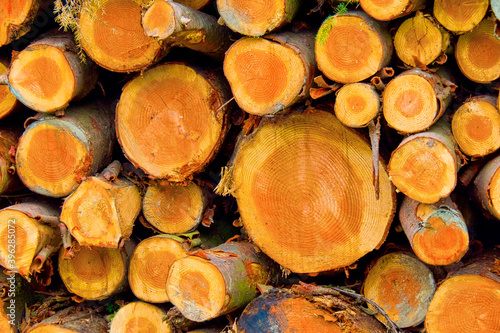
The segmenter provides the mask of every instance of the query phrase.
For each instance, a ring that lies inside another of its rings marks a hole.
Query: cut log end
[[[10,114],[14,111],[17,104],[17,100],[15,96],[11,93],[7,85],[3,86],[0,85],[0,119],[4,118]],[[7,66],[0,60],[0,75],[3,75],[7,73]]]
[[[417,137],[409,140],[402,144],[394,151],[388,164],[389,174],[394,185],[402,192],[411,198],[420,202],[431,204],[437,202],[441,198],[447,197],[455,187],[457,179],[457,171],[455,152],[448,149],[446,145],[432,137]]]
[[[466,154],[473,157],[479,157],[487,155],[495,151],[500,148],[500,113],[494,105],[484,100],[475,100],[465,103],[460,106],[455,113],[452,120],[452,128],[453,134],[461,150]]]
[[[365,297],[371,300],[384,309],[391,320],[399,327],[403,328],[416,326],[422,322],[426,316],[426,312],[435,290],[435,282],[432,274],[428,267],[417,259],[409,255],[402,253],[394,253],[382,256],[370,270],[365,280],[364,287],[364,293]],[[378,320],[386,321],[381,315],[377,315]]]
[[[445,281],[439,286],[429,307],[425,323],[426,331],[436,333],[461,332],[477,332],[492,333],[500,331],[500,315],[497,310],[500,306],[500,283],[483,276],[466,274],[453,277]]]
[[[295,272],[308,273],[339,269],[352,263],[375,248],[384,240],[392,217],[394,206],[393,190],[382,162],[380,162],[380,197],[377,201],[372,181],[372,153],[368,144],[341,124],[332,114],[312,109],[308,115],[296,114],[276,122],[263,124],[253,136],[237,148],[232,171],[234,190],[243,222],[252,240],[268,255],[283,266]]]
[[[290,106],[305,89],[304,85],[310,85],[313,73],[308,68],[309,64],[305,63],[301,55],[292,48],[263,38],[243,38],[233,44],[227,52],[224,61],[224,72],[230,84],[237,103],[246,112],[257,115],[272,114],[283,110]]]
[[[486,18],[473,30],[459,37],[455,51],[455,55],[459,68],[466,77],[475,82],[480,83],[488,83],[500,77],[500,40],[494,36],[494,22]],[[488,6],[488,1],[484,1]]]
[[[497,156],[487,163],[480,171],[474,181],[474,193],[476,198],[487,213],[500,220],[500,156]]]
[[[375,89],[372,85],[361,83],[346,84],[338,91],[335,102],[334,110],[338,120],[347,126],[357,128],[364,127],[377,116],[380,108],[380,97]]]
[[[144,0],[106,0],[97,2],[86,1],[80,11],[78,30],[81,45],[87,54],[99,65],[111,71],[122,72],[136,71],[155,63],[163,55],[162,44],[153,38],[146,35],[141,24],[142,5],[146,5],[148,1]]]
[[[417,10],[425,8],[425,0],[360,0],[359,3],[364,11],[369,15],[377,20],[382,21],[387,21],[395,19],[409,14]]]
[[[200,322],[216,317],[225,305],[226,283],[222,274],[217,267],[209,261],[199,257],[194,256],[190,256],[177,260],[171,267],[167,287],[167,293],[170,299],[188,319],[195,321]]]
[[[0,4],[0,23],[0,46],[6,45],[12,41],[26,34],[30,29],[30,25],[39,7],[39,0],[11,0],[9,1],[2,1]]]
[[[201,171],[217,151],[226,133],[227,121],[226,109],[220,109],[225,101],[225,89],[218,90],[216,84],[186,65],[170,63],[157,66],[147,71],[127,84],[124,89],[117,108],[117,131],[120,143],[127,157],[152,177],[167,179],[171,181],[182,181],[196,172]]]
[[[434,0],[433,12],[434,16],[447,30],[458,33],[466,32],[471,30],[484,18],[489,6],[489,0]]]
[[[414,67],[421,65],[428,65],[436,59],[441,54],[443,47],[443,37],[440,30],[429,18],[425,17],[423,13],[417,12],[416,16],[403,22],[398,29],[394,38],[394,44],[397,55],[404,63]]]
[[[160,0],[162,1],[154,1],[152,5],[147,9],[142,18],[142,25],[147,36],[156,37],[162,39],[169,37],[175,30],[176,23],[175,18],[175,13],[174,9],[171,4],[167,1]]]
[[[245,35],[257,37],[265,34],[282,26],[291,21],[298,8],[298,1],[286,0],[280,1],[272,0],[263,2],[248,0],[217,0],[217,6],[219,13],[227,26],[234,31]]]
[[[176,240],[166,237],[156,236],[147,239],[138,244],[131,259],[128,278],[130,286],[135,296],[144,301],[154,303],[163,303],[169,301],[166,289],[166,283],[171,265],[178,259],[185,257],[187,253],[185,248]]]
[[[370,18],[362,16],[358,13],[338,15],[327,18],[322,24],[316,36],[316,47],[315,45],[316,58],[319,68],[329,79],[342,83],[352,83],[364,80],[373,75],[382,68],[389,62],[392,52],[392,41],[389,36],[378,27],[378,23]]]
[[[419,75],[408,74],[399,76],[390,81],[383,93],[383,110],[384,116],[389,126],[403,133],[413,133],[422,131],[430,127],[435,121],[438,114],[439,108],[438,102],[435,90],[429,81],[423,77]]]
[[[168,322],[164,320],[166,313],[156,306],[143,302],[132,302],[121,308],[116,314],[111,323],[110,329],[110,333],[146,332],[155,333],[169,333],[174,332]]]
[[[143,200],[143,210],[146,220],[153,226],[161,232],[172,234],[178,234],[192,231],[200,224],[207,201],[201,188],[193,182],[189,182],[187,186],[176,185],[172,184],[160,186],[149,186]]]
[[[96,300],[108,298],[122,288],[126,280],[126,263],[122,254],[121,249],[117,249],[94,247],[76,246],[74,258],[68,259],[64,259],[64,248],[59,252],[59,272],[62,280],[69,291],[87,300]]]
[[[45,195],[56,197],[62,197],[72,192],[79,185],[80,177],[86,173],[88,167],[86,162],[92,157],[86,143],[81,141],[73,132],[49,123],[38,125],[38,123],[32,123],[24,133],[20,140],[16,155],[17,172],[20,178],[29,188],[38,193]]]

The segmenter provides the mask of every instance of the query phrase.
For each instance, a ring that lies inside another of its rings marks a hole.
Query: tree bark
[[[122,291],[128,286],[127,273],[130,259],[134,250],[135,244],[130,240],[125,242],[124,246],[120,248],[86,247],[75,244],[75,255],[71,258],[66,258],[64,249],[59,252],[59,273],[62,280],[68,291],[77,295],[86,300],[98,300],[105,299]]]
[[[70,102],[85,97],[94,87],[97,81],[97,67],[91,59],[83,63],[78,54],[78,49],[74,42],[74,35],[68,32],[56,31],[45,34],[22,51],[14,55],[8,76],[10,92],[22,103],[35,111],[44,112],[53,112],[67,107]]]
[[[150,185],[147,190],[142,203],[143,213],[148,223],[161,232],[171,234],[180,234],[190,232],[195,230],[203,219],[203,215],[208,203],[207,197],[202,188],[190,180],[186,186],[172,183],[163,185]]]
[[[469,99],[456,110],[453,116],[451,125],[453,134],[462,152],[472,157],[482,157],[494,152],[500,148],[500,113],[497,108],[497,97],[483,95],[474,97]]]
[[[121,165],[118,161],[115,161],[99,175],[85,179],[75,191],[66,198],[62,207],[61,220],[76,239],[80,245],[118,248],[131,236],[134,223],[140,212],[142,199],[137,186],[127,179],[122,177],[118,177]],[[111,169],[115,166],[116,170]]]
[[[284,32],[269,34],[261,38],[244,37],[233,44],[229,49],[224,60],[224,73],[228,80],[237,103],[246,112],[259,116],[272,114],[284,111],[294,104],[303,100],[309,95],[309,89],[313,81],[316,65],[314,53],[314,35],[306,31],[296,32]]]
[[[8,0],[2,2],[0,9],[1,14],[0,17],[0,47],[8,44],[12,41],[17,39],[29,32],[31,28],[30,26],[34,19],[38,11],[41,0]]]
[[[292,21],[298,11],[301,0],[271,0],[264,2],[258,2],[250,0],[217,0],[217,8],[220,15],[222,22],[234,31],[244,35],[256,37],[262,36],[268,33],[283,27]]]
[[[391,59],[393,51],[393,44],[389,33],[374,20],[364,13],[359,11],[354,11],[344,14],[339,14],[327,18],[322,24],[316,36],[315,53],[318,66],[320,71],[331,80],[342,83],[354,83],[367,79],[387,65]]]
[[[16,154],[16,167],[19,177],[28,188],[34,192],[47,196],[56,197],[63,197],[72,193],[78,186],[84,178],[95,173],[110,163],[115,137],[115,132],[112,123],[113,115],[110,106],[103,106],[99,104],[87,104],[73,107],[67,110],[63,117],[40,114],[27,121],[28,126],[19,141],[19,145]]]
[[[430,265],[450,265],[461,260],[466,253],[469,247],[469,239],[468,226],[457,206],[449,197],[440,200],[434,204],[426,204],[420,203],[412,199],[405,197],[401,205],[399,213],[400,222],[414,252],[420,260]]]
[[[275,269],[274,264],[261,252],[252,243],[226,243],[212,249],[197,251],[186,257],[179,259],[171,266],[166,285],[167,293],[170,300],[186,318],[198,322],[205,321],[228,313],[244,306],[257,296],[257,284],[267,284],[274,277]]]
[[[457,145],[451,133],[451,129],[448,123],[443,120],[436,124],[427,131],[406,137],[392,153],[388,166],[389,174],[394,185],[407,196],[419,202],[430,204],[437,203],[439,199],[447,197],[455,188],[457,181],[457,173],[462,164]]]
[[[368,144],[356,133],[343,126],[334,116],[324,111],[310,108],[303,114],[297,113],[262,122],[258,129],[248,136],[241,135],[232,160],[216,190],[222,194],[233,194],[237,201],[242,222],[251,239],[272,259],[293,272],[302,273],[312,273],[340,269],[351,264],[383,243],[391,223],[395,207],[394,192],[383,163],[379,161],[380,173],[380,195],[378,200],[372,181],[372,152]]]
[[[228,129],[228,107],[226,103],[230,97],[229,88],[222,77],[213,71],[201,71],[180,63],[166,63],[148,70],[125,85],[117,108],[116,121],[117,134],[124,153],[133,164],[143,170],[152,178],[161,178],[171,181],[180,182],[203,170],[219,150]]]
[[[72,306],[58,312],[43,321],[28,328],[25,332],[28,333],[103,333],[108,333],[108,324],[103,315],[92,310],[93,309],[84,308],[80,306]]]
[[[143,302],[132,302],[122,307],[116,314],[111,323],[109,333],[124,333],[145,331],[146,332],[152,332],[173,333],[175,332],[167,321],[164,320],[166,315],[165,311],[154,305]]]
[[[18,274],[10,273],[7,269],[7,272],[0,272],[0,328],[1,332],[16,333],[20,332],[20,325],[24,319],[26,314],[26,309],[34,303],[33,292],[30,284]]]
[[[8,128],[1,128],[0,131],[0,194],[7,193],[22,189],[24,187],[16,173],[14,160],[12,153],[16,149],[20,135],[20,131],[15,130]]]

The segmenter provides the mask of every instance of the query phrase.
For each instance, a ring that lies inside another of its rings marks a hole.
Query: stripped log
[[[344,14],[331,16],[323,22],[316,36],[315,51],[318,68],[331,80],[342,83],[353,83],[369,78],[388,64],[391,58],[393,50],[392,40],[388,32],[381,27],[377,22],[362,12],[354,11]]]
[[[173,184],[157,185],[156,186],[150,185],[147,190],[142,203],[143,213],[148,223],[161,232],[171,234],[178,234],[190,232],[196,229],[202,220],[208,201],[204,192],[200,186],[193,182],[188,182],[186,186]]]
[[[65,251],[61,249],[58,260],[59,266],[59,274],[68,291],[77,295],[87,300],[98,300],[105,299],[122,291],[128,286],[127,273],[130,259],[136,244],[129,240],[124,243],[123,247],[118,249],[114,248],[92,247],[81,246],[75,243],[74,247],[75,253],[73,257],[69,258],[65,255]]]
[[[14,130],[7,128],[1,128],[0,131],[0,194],[12,192],[20,189],[24,186],[20,181],[15,171],[15,165],[12,154],[16,149],[20,133],[19,131]]]
[[[201,71],[180,63],[166,63],[148,70],[125,85],[117,108],[116,119],[117,136],[124,152],[130,161],[143,170],[153,178],[162,178],[172,181],[182,181],[203,170],[206,165],[214,157],[221,145],[228,129],[228,107],[225,103],[229,100],[230,92],[224,80],[213,71]]]
[[[340,122],[349,127],[358,128],[366,127],[370,121],[374,120],[379,113],[380,107],[380,97],[374,86],[366,83],[353,83],[344,85],[336,94],[334,109],[336,116]]]
[[[384,310],[392,321],[400,328],[404,328],[416,326],[424,321],[428,307],[431,301],[435,291],[435,281],[432,273],[428,267],[414,256],[399,252],[385,255],[379,258],[369,271],[364,282],[364,294],[366,298],[372,300]],[[377,318],[384,323],[385,318],[378,313]]]
[[[467,332],[474,333],[494,333],[500,331],[500,315],[498,311],[500,304],[500,257],[497,253],[480,258],[459,270],[440,284],[430,304],[425,322],[426,332],[431,333]]]
[[[0,249],[0,265],[12,271],[19,272],[23,277],[28,278],[34,272],[40,271],[45,261],[52,253],[57,252],[62,244],[61,235],[58,227],[60,211],[51,205],[43,202],[31,201],[10,206],[5,208],[0,211]]]
[[[462,152],[472,157],[481,157],[494,152],[500,148],[500,113],[497,108],[497,97],[485,96],[477,96],[468,100],[457,109],[453,116],[451,125],[453,134]]]
[[[136,297],[144,301],[152,303],[164,303],[169,301],[166,289],[166,284],[171,265],[177,260],[186,256],[188,251],[196,244],[192,244],[188,239],[170,235],[158,235],[146,239],[142,241],[137,245],[130,262],[128,277],[129,283],[132,291]]]
[[[433,15],[439,22],[443,26],[448,30],[457,33],[463,33],[471,30],[478,25],[485,15],[489,6],[489,0],[435,0],[433,7]]]
[[[500,40],[495,37],[494,32],[494,22],[488,19],[484,19],[475,29],[459,37],[455,50],[455,57],[460,71],[469,79],[478,83],[488,83],[500,77],[500,46]],[[488,5],[488,1],[480,1],[482,2]]]
[[[242,242],[238,243],[226,243],[212,249],[197,251],[186,257],[177,260],[171,266],[166,285],[167,293],[170,300],[186,318],[198,322],[205,321],[222,315],[243,307],[257,296],[257,284],[265,284],[270,282],[276,272],[273,262],[252,244]]]
[[[155,37],[163,42],[173,46],[177,46],[186,47],[204,53],[217,59],[222,60],[226,51],[232,43],[230,39],[230,31],[225,27],[218,24],[216,18],[212,16],[196,10],[184,5],[168,0],[156,0],[152,4],[143,14],[142,25],[147,36]]]
[[[460,261],[467,251],[469,246],[469,236],[467,224],[457,206],[449,197],[440,200],[434,204],[426,204],[420,203],[410,198],[405,197],[401,205],[399,216],[400,222],[414,252],[420,260],[429,265],[449,265]]]
[[[433,20],[426,16],[421,12],[417,12],[414,17],[408,19],[403,22],[398,29],[394,38],[394,45],[397,56],[406,64],[415,67],[428,65],[437,59],[448,48],[450,39],[449,34],[439,27]]]
[[[142,15],[142,6],[147,4],[150,0],[102,0],[98,1],[83,1],[81,8],[75,9],[79,14],[76,35],[84,51],[91,58],[100,66],[114,72],[131,72],[143,69],[159,61],[168,51],[161,42],[152,37],[146,35],[141,25]]]
[[[388,83],[383,93],[383,109],[384,116],[389,126],[404,134],[415,133],[423,131],[432,126],[443,114],[452,100],[452,92],[458,87],[441,74],[437,73],[431,73],[425,72],[419,69],[412,69],[402,73]]]
[[[369,146],[359,135],[344,127],[332,114],[316,109],[308,109],[305,114],[297,113],[267,121],[263,121],[256,131],[240,140],[231,163],[224,173],[217,189],[222,194],[233,194],[236,198],[241,219],[250,238],[270,257],[293,272],[312,273],[339,269],[351,264],[383,243],[391,223],[395,207],[394,191],[385,169],[383,162],[379,161],[380,175],[380,188],[378,201],[372,181],[372,152]]]
[[[14,113],[18,108],[18,103],[16,98],[10,91],[8,85],[3,85],[5,86],[0,86],[0,119],[4,118]],[[2,77],[7,74],[7,70],[9,62],[0,58],[0,76]],[[6,75],[4,78],[6,79]]]
[[[300,4],[303,0],[272,0],[268,1],[238,0],[217,0],[217,8],[221,18],[222,22],[234,31],[245,35],[257,37],[265,34],[282,27],[291,22],[297,13]]]
[[[117,312],[112,321],[109,332],[114,333],[146,332],[151,333],[173,333],[175,332],[167,321],[164,321],[166,314],[163,310],[156,306],[143,302],[133,302],[124,306]]]
[[[314,51],[314,35],[308,32],[294,33],[290,31],[267,35],[262,38],[254,38],[246,37],[239,40],[230,47],[224,60],[224,73],[229,82],[236,101],[241,108],[248,113],[258,115],[273,114],[284,110],[307,97],[313,80],[316,65]]]
[[[115,137],[113,122],[113,115],[110,106],[92,105],[82,105],[69,108],[63,117],[46,114],[39,114],[35,117],[28,119],[27,124],[29,124],[20,139],[16,155],[16,169],[21,180],[31,191],[44,195],[54,197],[64,197],[73,192],[84,178],[95,173],[110,163]]]
[[[66,308],[43,320],[39,323],[29,327],[23,332],[28,333],[108,333],[108,323],[103,314],[95,311],[89,308],[85,308],[80,306],[72,306]]]
[[[402,17],[407,15],[418,10],[424,10],[427,0],[382,0],[358,0],[361,7],[366,13],[377,20],[382,21],[387,21]]]
[[[13,57],[8,76],[10,92],[22,103],[35,111],[44,112],[52,112],[66,107],[70,101],[78,100],[86,96],[94,87],[97,81],[97,67],[91,59],[83,63],[78,55],[78,50],[75,44],[73,33],[57,31],[46,34]]]
[[[80,185],[70,196],[66,198],[62,207],[61,220],[76,239],[80,245],[92,246],[111,247],[117,248],[127,239],[131,236],[134,223],[140,212],[142,200],[137,186],[127,179],[118,176],[121,166],[119,162],[115,161],[103,171],[100,175],[87,178]]]
[[[479,172],[474,182],[474,194],[476,199],[480,203],[486,214],[500,220],[500,156],[497,156],[484,165],[484,166]]]
[[[281,332],[285,333],[300,332],[340,333],[345,332],[370,333],[383,333],[388,330],[379,322],[371,316],[361,310],[354,300],[334,292],[324,295],[319,292],[315,292],[314,289],[327,289],[319,287],[314,287],[311,293],[302,291],[299,286],[292,286],[292,289],[271,289],[252,301],[242,313],[237,322],[237,331],[242,333],[265,332]]]
[[[29,32],[31,28],[30,26],[38,12],[41,0],[6,0],[0,2],[0,46],[7,45],[12,41],[17,39]]]
[[[461,165],[461,156],[457,155],[459,153],[457,145],[451,133],[451,129],[448,123],[444,121],[440,121],[427,131],[412,135],[404,139],[392,153],[388,166],[389,174],[394,185],[407,196],[420,202],[430,204],[436,203],[439,199],[447,197],[452,192],[456,185],[457,181],[457,173]]]

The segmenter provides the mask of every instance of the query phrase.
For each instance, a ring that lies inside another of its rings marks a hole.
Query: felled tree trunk
[[[91,309],[78,306],[72,306],[58,312],[48,318],[45,319],[41,322],[30,327],[24,332],[29,333],[108,333],[108,323],[102,314],[96,312]]]
[[[399,213],[400,222],[414,252],[420,260],[430,265],[449,265],[457,262],[462,259],[469,247],[469,236],[467,224],[457,206],[449,197],[440,200],[434,204],[426,204],[420,203],[412,199],[405,197],[401,205]]]
[[[204,212],[207,206],[208,201],[202,188],[192,181],[188,181],[186,186],[176,184],[154,185],[149,185],[142,203],[143,213],[148,223],[161,232],[171,234],[180,234],[194,231],[202,221]]]
[[[0,77],[3,77],[3,81],[4,86],[0,86],[0,119],[4,118],[14,113],[18,108],[19,103],[18,103],[16,98],[10,91],[7,85],[7,76],[6,78],[7,69],[9,65],[9,61],[0,58]]]
[[[294,285],[291,290],[287,289],[271,289],[252,301],[241,314],[237,322],[237,331],[243,333],[266,332],[313,332],[336,333],[348,332],[371,333],[383,333],[388,330],[373,317],[364,312],[356,305],[356,301],[327,289],[332,292],[328,295],[321,291],[328,288],[310,286],[313,290],[303,290]]]
[[[449,35],[432,20],[424,15],[422,12],[417,12],[414,17],[408,19],[403,22],[398,29],[394,38],[394,45],[397,56],[405,63],[413,67],[428,65],[438,58],[449,47]]]
[[[157,62],[167,53],[161,42],[154,38],[146,35],[141,25],[142,15],[142,6],[147,4],[149,0],[102,0],[98,1],[83,1],[82,7],[73,9],[80,12],[79,16],[76,35],[86,54],[102,67],[114,72],[131,72],[143,69]]]
[[[418,259],[411,255],[403,253],[392,253],[380,257],[369,271],[364,282],[363,291],[366,298],[372,300],[383,309],[389,317],[398,327],[403,328],[416,326],[424,321],[428,307],[431,301],[435,291],[435,281],[432,273],[428,267]],[[383,322],[385,318],[379,314],[376,318]]]
[[[154,303],[164,303],[169,301],[166,289],[166,284],[171,265],[177,260],[188,255],[188,251],[198,245],[197,241],[193,244],[193,239],[165,234],[151,237],[144,240],[139,243],[134,251],[130,264],[128,276],[129,283],[133,293],[138,298],[147,302]]]
[[[0,131],[0,194],[15,191],[20,189],[24,186],[20,181],[15,171],[15,165],[12,154],[17,146],[20,133],[21,132],[7,128],[2,128]]]
[[[297,113],[263,122],[252,134],[241,138],[229,167],[225,171],[217,189],[220,194],[232,194],[236,197],[242,221],[248,234],[260,249],[281,265],[297,273],[312,273],[339,269],[351,264],[383,243],[391,223],[395,207],[394,192],[383,163],[379,161],[380,177],[379,199],[372,183],[372,152],[369,146],[359,135],[345,127],[331,113],[311,108],[303,114]]]
[[[291,32],[285,32],[270,34],[260,38],[245,37],[234,43],[229,49],[224,60],[224,73],[228,80],[237,103],[246,112],[260,116],[268,114],[273,114],[285,110],[294,104],[306,98],[312,83],[316,65],[314,51],[314,34],[305,31],[297,33]]]
[[[426,331],[430,333],[471,332],[492,333],[500,331],[500,318],[497,310],[500,305],[500,274],[499,267],[500,257],[497,252],[480,258],[454,273],[439,286],[430,304],[425,322]]]
[[[376,118],[379,113],[380,107],[380,97],[376,89],[373,85],[364,83],[354,83],[344,85],[336,94],[334,109],[336,116],[340,122],[349,127],[358,128],[366,127],[370,122]]]
[[[74,42],[74,35],[68,32],[57,31],[48,33],[29,45],[26,49],[14,55],[10,67],[8,78],[8,82],[11,93],[21,102],[33,110],[41,112],[53,112],[66,107],[71,101],[83,98],[93,89],[97,81],[97,67],[92,60],[82,62],[78,54],[78,49]]]
[[[455,112],[452,119],[452,132],[462,152],[472,157],[481,157],[494,152],[500,148],[500,113],[497,107],[497,97],[489,96],[484,95],[471,98],[461,105]]]
[[[452,92],[456,89],[456,85],[438,73],[428,73],[418,69],[414,69],[403,72],[389,82],[386,87],[383,93],[383,104],[384,116],[389,126],[404,134],[421,132],[432,126],[442,116],[452,99]]]
[[[397,0],[383,1],[383,2],[375,0],[358,0],[361,7],[366,13],[377,20],[382,21],[387,21],[391,20],[408,15],[415,11],[424,9],[426,4],[427,0]]]
[[[244,35],[258,37],[284,26],[292,21],[298,11],[301,0],[271,0],[263,2],[249,0],[217,0],[217,8],[223,23],[233,30]]]
[[[443,26],[448,30],[457,33],[463,33],[472,30],[483,18],[488,10],[489,4],[489,0],[434,0],[433,11],[434,16],[439,22]]]
[[[477,199],[488,216],[492,216],[497,219],[500,219],[500,155],[499,155],[487,163],[480,171],[474,181],[474,194]]]
[[[166,313],[157,306],[143,302],[132,302],[122,307],[115,315],[111,323],[109,332],[113,333],[146,332],[152,332],[173,333],[175,332],[167,321],[165,321]]]
[[[66,198],[62,207],[61,220],[78,242],[81,245],[91,246],[112,247],[116,248],[122,245],[124,241],[131,236],[134,223],[140,212],[142,199],[137,186],[125,178],[119,176],[121,165],[118,161],[114,161],[97,176],[86,178],[70,196]]]
[[[0,264],[7,269],[12,271],[19,272],[23,277],[28,278],[35,271],[40,271],[45,261],[52,253],[57,252],[62,244],[61,236],[58,225],[60,211],[51,205],[41,202],[32,201],[10,206],[5,208],[0,211],[0,243]]]
[[[211,71],[201,71],[180,63],[166,63],[148,70],[126,84],[117,107],[116,120],[117,136],[124,152],[130,161],[143,170],[152,178],[160,178],[178,182],[191,178],[193,174],[202,171],[215,155],[222,143],[228,129],[228,108],[226,104],[230,97],[229,88],[222,77]]]
[[[342,83],[352,83],[361,81],[370,77],[387,65],[391,58],[393,50],[392,40],[388,32],[375,21],[364,13],[359,11],[353,11],[344,14],[328,17],[322,24],[316,36],[315,51],[318,68],[331,80]]]
[[[109,106],[102,106],[98,104],[82,105],[69,108],[63,117],[40,114],[33,118],[28,120],[30,122],[19,141],[19,145],[16,154],[16,169],[21,180],[30,190],[43,195],[54,197],[64,197],[73,192],[84,178],[97,172],[110,163],[114,144],[115,134],[113,123],[113,114]]]
[[[436,203],[439,199],[447,197],[451,193],[455,187],[457,182],[457,173],[462,164],[461,158],[458,154],[458,147],[451,133],[451,129],[448,123],[444,121],[440,121],[427,131],[412,135],[405,138],[393,152],[388,165],[389,174],[394,185],[407,196],[419,202],[430,204]]]
[[[168,0],[156,0],[152,4],[143,14],[142,23],[146,35],[157,38],[161,41],[170,45],[185,47],[204,53],[217,59],[222,60],[226,51],[232,43],[230,39],[230,31],[225,27],[218,24],[216,18],[212,16],[196,10],[182,4]]]
[[[460,71],[469,79],[478,83],[488,83],[500,77],[500,58],[497,56],[500,51],[500,40],[495,37],[494,21],[486,19],[479,23],[477,27],[471,31],[459,37],[455,50],[455,57]],[[483,3],[488,7],[488,1],[480,1]]]
[[[196,251],[188,256],[177,260],[171,266],[166,286],[168,296],[170,300],[186,318],[198,322],[205,321],[228,313],[244,306],[257,296],[257,284],[265,284],[274,278],[275,270],[272,261],[252,244],[240,242],[241,243],[226,243],[212,249]]]
[[[75,244],[74,249],[75,253],[72,258],[67,258],[63,249],[59,253],[59,274],[64,284],[69,291],[87,300],[98,300],[105,299],[124,290],[128,286],[127,273],[130,259],[134,250],[135,244],[130,240],[125,242],[124,246],[118,249],[114,248],[92,247],[81,246]]]
[[[41,0],[6,0],[1,2],[0,7],[0,46],[6,45],[15,40],[21,37],[30,31],[30,26],[34,19],[39,7]]]

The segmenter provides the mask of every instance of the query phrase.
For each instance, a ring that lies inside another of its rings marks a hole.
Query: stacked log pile
[[[227,333],[294,332],[500,332],[500,162],[500,19],[500,0],[267,0],[9,0],[0,2],[0,266],[0,332],[223,332]]]

